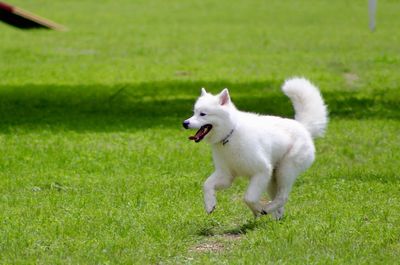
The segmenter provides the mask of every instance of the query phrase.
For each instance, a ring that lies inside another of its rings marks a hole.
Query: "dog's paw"
[[[269,213],[265,210],[261,210],[260,215],[266,215]]]
[[[253,215],[255,219],[257,219],[263,216],[263,215],[267,215],[268,213],[263,210],[252,210]]]
[[[282,219],[284,215],[284,208],[282,207],[278,209],[274,212],[272,214],[273,219],[277,221],[282,220]]]
[[[205,197],[204,203],[205,209],[208,214],[210,214],[215,210],[217,202],[215,196],[208,196],[210,197]]]
[[[214,205],[210,206],[209,207],[207,206],[206,205],[205,209],[208,215],[209,214],[210,214],[215,210],[216,206]]]
[[[206,201],[205,205],[205,209],[208,215],[209,214],[210,214],[215,210],[216,206],[216,201],[214,200],[210,200],[212,201]]]

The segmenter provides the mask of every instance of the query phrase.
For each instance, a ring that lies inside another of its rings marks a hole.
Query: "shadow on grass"
[[[197,233],[197,235],[206,237],[221,236],[234,236],[246,234],[247,232],[255,230],[259,225],[259,221],[257,219],[254,219],[250,220],[245,223],[233,228],[224,229],[222,230],[217,227],[213,225],[201,228]]]
[[[135,84],[121,84],[110,86],[99,85],[85,86],[30,85],[20,86],[2,86],[0,93],[0,132],[7,133],[14,129],[33,130],[44,128],[80,131],[126,131],[156,127],[175,128],[180,128],[182,120],[190,116],[194,102],[198,95],[201,87],[211,88],[214,93],[225,87],[230,88],[232,97],[238,108],[243,110],[287,117],[293,117],[293,110],[289,100],[280,92],[281,80],[259,82],[235,83],[222,81],[214,82],[202,82],[178,81]],[[324,93],[324,97],[329,107],[331,117],[366,119],[371,118],[400,119],[400,100],[399,93],[392,90],[391,94],[379,93],[345,92],[341,91]]]

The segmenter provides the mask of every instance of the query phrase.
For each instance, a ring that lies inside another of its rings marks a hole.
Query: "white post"
[[[374,31],[376,27],[376,20],[375,22],[376,11],[377,1],[375,0],[369,0],[368,6],[369,10],[369,27],[371,31]]]

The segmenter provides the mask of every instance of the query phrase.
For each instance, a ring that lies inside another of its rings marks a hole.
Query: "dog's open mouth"
[[[190,140],[194,140],[196,143],[201,141],[211,130],[212,129],[212,125],[210,124],[206,124],[199,129],[194,136],[190,136],[189,139]]]

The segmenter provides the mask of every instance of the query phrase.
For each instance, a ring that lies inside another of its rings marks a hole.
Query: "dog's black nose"
[[[183,127],[186,129],[190,128],[188,127],[189,125],[189,121],[184,121],[183,123]]]

